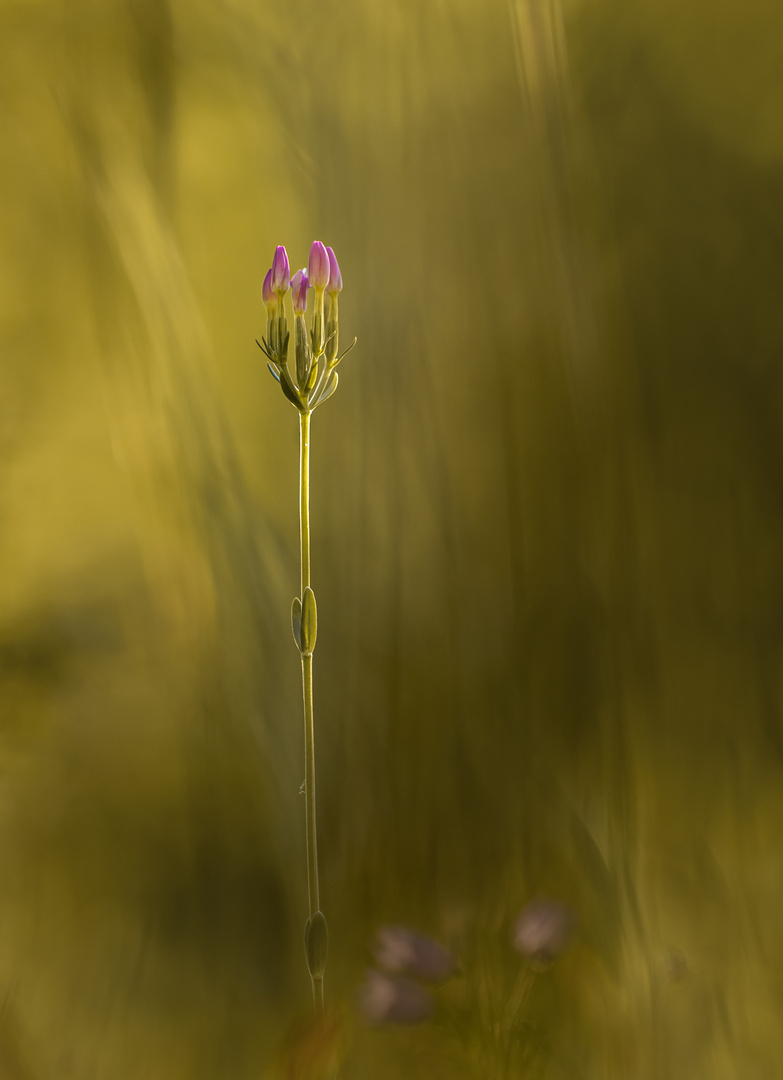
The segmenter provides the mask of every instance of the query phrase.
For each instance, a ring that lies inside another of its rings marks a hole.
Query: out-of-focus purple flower
[[[521,911],[515,924],[513,935],[513,943],[517,951],[532,959],[545,962],[552,962],[568,946],[574,925],[574,918],[572,910],[559,901],[541,898],[531,901]]]
[[[271,287],[279,296],[283,296],[288,290],[290,283],[290,269],[288,256],[285,247],[281,245],[276,248],[271,270]]]
[[[373,950],[373,955],[378,965],[387,971],[412,975],[427,982],[440,982],[446,980],[454,973],[456,965],[454,959],[448,951],[430,938],[402,926],[387,926],[380,929]]]
[[[365,981],[359,995],[359,1007],[366,1019],[379,1024],[415,1024],[424,1022],[432,1015],[434,1004],[429,993],[411,980],[371,970],[367,974]]]
[[[307,275],[306,267],[295,273],[291,281],[292,296],[295,315],[304,315],[307,307],[307,294],[310,284]]]
[[[330,263],[326,248],[321,241],[314,241],[311,246],[307,273],[311,286],[317,290],[323,290],[328,285],[330,276]]]
[[[341,272],[334,252],[331,247],[327,247],[326,252],[328,257],[330,273],[327,287],[327,291],[330,295],[335,296],[341,291],[343,286]]]
[[[277,298],[272,288],[272,271],[270,268],[265,276],[262,288],[262,297],[270,315],[274,313],[277,303]]]

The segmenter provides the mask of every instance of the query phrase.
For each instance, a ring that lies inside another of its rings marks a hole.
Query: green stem
[[[304,589],[310,585],[310,537],[309,514],[309,448],[310,412],[300,412],[300,550],[301,564],[300,587],[300,598],[304,597]]]
[[[309,912],[310,919],[320,908],[316,824],[316,789],[312,673],[312,653],[301,655],[304,715],[307,871]],[[301,598],[304,599],[305,588],[310,585],[309,469],[310,412],[301,412],[300,417],[300,520]],[[317,1013],[320,1017],[324,1013],[323,977],[312,977],[314,1002]]]

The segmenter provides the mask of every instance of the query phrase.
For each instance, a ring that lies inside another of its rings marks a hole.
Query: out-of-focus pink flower
[[[521,911],[516,921],[513,933],[513,943],[516,950],[528,957],[539,961],[550,962],[563,952],[569,943],[573,929],[574,919],[572,910],[559,901],[541,898],[531,901]]]
[[[276,248],[271,270],[271,287],[279,296],[283,296],[288,290],[290,283],[290,269],[288,256],[285,247],[281,245]]]
[[[318,290],[323,290],[328,285],[330,276],[330,263],[327,251],[322,242],[314,240],[310,250],[307,274],[312,287]]]
[[[359,1007],[366,1019],[379,1024],[415,1024],[424,1022],[432,1015],[434,1004],[429,993],[411,980],[371,970],[367,974],[365,982],[359,994]]]
[[[373,955],[378,965],[387,971],[412,975],[427,982],[440,982],[446,980],[454,973],[456,965],[453,957],[446,949],[428,937],[401,926],[387,926],[380,929],[373,950]]]
[[[331,247],[327,247],[326,252],[328,257],[330,272],[327,288],[327,292],[333,296],[337,294],[341,291],[343,286],[341,272],[334,252]]]
[[[295,315],[304,315],[307,307],[307,292],[310,287],[310,283],[307,276],[306,267],[295,273],[291,281],[292,296]]]
[[[268,270],[263,282],[262,291],[263,300],[270,314],[274,313],[277,303],[277,299],[272,288],[272,269]]]

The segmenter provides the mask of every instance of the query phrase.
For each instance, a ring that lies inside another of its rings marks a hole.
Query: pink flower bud
[[[281,245],[276,248],[271,270],[271,287],[279,296],[283,296],[288,290],[290,282],[290,271],[288,255],[284,246]]]
[[[431,982],[442,982],[454,973],[456,965],[452,956],[446,949],[426,936],[400,926],[386,926],[379,931],[373,951],[374,957],[379,966],[390,972],[403,973]]]
[[[327,251],[322,242],[314,241],[310,250],[308,268],[307,273],[311,286],[318,290],[322,290],[327,286],[330,276],[330,263]]]
[[[262,288],[262,294],[263,300],[270,314],[274,312],[277,303],[277,299],[271,285],[272,277],[272,271],[270,268],[265,276]]]
[[[291,281],[292,295],[294,311],[295,315],[304,316],[307,306],[307,294],[310,284],[305,267],[295,273]]]
[[[513,933],[513,943],[516,950],[529,958],[540,961],[551,962],[567,947],[571,936],[574,920],[572,911],[565,905],[555,900],[537,899],[528,903],[518,916]]]
[[[329,262],[329,266],[330,270],[327,290],[330,295],[337,295],[343,288],[341,272],[334,252],[331,247],[327,247],[326,250]]]
[[[428,992],[410,980],[387,975],[372,970],[367,973],[365,982],[359,996],[359,1007],[366,1018],[372,1022],[382,1024],[416,1024],[427,1020],[433,1012],[433,1001]]]

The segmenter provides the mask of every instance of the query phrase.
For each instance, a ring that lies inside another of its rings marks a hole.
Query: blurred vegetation
[[[275,4],[233,0],[1,0],[0,309],[0,1073],[11,1080],[305,1077],[386,1077],[779,1078],[782,1057],[783,740],[782,381],[783,14],[770,0],[715,6],[699,0],[405,0]],[[289,632],[289,604],[297,589],[297,419],[269,377],[253,339],[264,330],[260,285],[277,242],[302,266],[313,237],[335,246],[343,270],[342,337],[359,336],[335,397],[315,418],[313,448],[313,577],[322,618],[315,666],[323,906],[331,929],[328,1024],[312,1029],[301,935],[306,911],[298,657]],[[376,927],[391,920],[431,934],[456,950],[464,972],[444,989],[436,1021],[408,1031],[367,1028],[354,1005]],[[498,1057],[500,1021],[520,960],[509,947],[515,914],[534,895],[556,896],[576,912],[574,945],[536,980],[518,1058]]]

